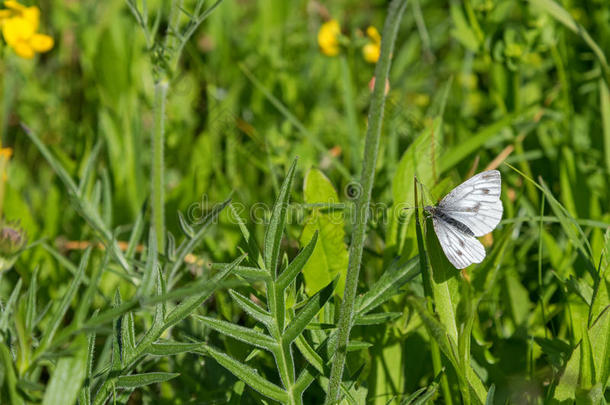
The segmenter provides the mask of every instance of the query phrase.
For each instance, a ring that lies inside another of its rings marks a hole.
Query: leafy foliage
[[[354,230],[364,230],[362,264],[351,316],[346,366],[339,389],[342,404],[502,404],[506,403],[603,404],[610,402],[610,91],[608,3],[559,0],[441,2],[437,0],[396,1],[407,8],[399,24],[383,111],[366,112],[382,98],[370,95],[375,68],[361,56],[369,25],[380,31],[389,14],[386,2],[286,2],[156,1],[41,2],[41,31],[54,36],[55,48],[31,61],[21,60],[8,46],[0,46],[0,146],[13,148],[10,160],[1,151],[0,174],[0,239],[23,229],[25,248],[0,259],[0,374],[0,404],[179,404],[193,401],[238,404],[271,403],[321,403],[325,400],[340,338],[338,327]],[[461,273],[448,263],[421,206],[436,202],[454,186],[480,170],[501,170],[504,219],[493,233],[482,238],[488,256]],[[369,222],[354,214],[368,128],[380,126],[376,155]],[[341,28],[336,57],[322,55],[315,42],[320,25],[335,18]],[[377,83],[377,96],[385,94],[385,86]]]

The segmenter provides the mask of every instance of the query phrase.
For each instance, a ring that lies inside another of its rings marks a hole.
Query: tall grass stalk
[[[157,239],[157,249],[160,253],[164,253],[165,237],[164,188],[164,153],[165,131],[165,107],[169,85],[167,79],[161,79],[155,83],[154,127],[153,128],[152,151],[153,155],[151,183],[152,207],[152,215],[154,227]]]
[[[380,57],[376,65],[375,74],[376,79],[369,111],[364,153],[364,157],[360,181],[361,193],[356,203],[355,210],[355,225],[352,235],[344,295],[344,299],[341,306],[338,327],[338,336],[336,349],[332,364],[331,372],[326,399],[326,404],[338,403],[350,332],[353,322],[355,301],[368,220],[372,189],[374,181],[385,102],[385,84],[388,77],[391,63],[391,57],[400,21],[407,4],[407,0],[393,0],[389,7],[387,16],[383,31]]]

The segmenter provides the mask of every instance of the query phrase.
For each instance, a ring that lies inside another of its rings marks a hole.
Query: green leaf
[[[311,296],[328,284],[339,274],[339,280],[336,293],[342,297],[344,289],[349,254],[345,242],[344,219],[342,211],[326,211],[324,204],[339,204],[339,197],[334,187],[328,178],[319,170],[312,168],[306,174],[304,180],[304,199],[307,204],[320,204],[321,208],[313,208],[305,219],[305,225],[300,238],[302,246],[313,239],[315,234],[318,233],[317,242],[309,260],[304,264],[302,272],[305,279],[306,293]]]
[[[576,22],[572,15],[559,4],[552,0],[529,0],[532,4],[547,12],[554,18],[566,27],[581,37],[593,52],[601,66],[607,83],[610,81],[610,71],[605,54],[601,47],[593,40],[585,28]]]
[[[359,314],[363,315],[369,312],[385,302],[390,298],[399,292],[400,288],[420,274],[419,259],[417,256],[408,260],[400,259],[394,260],[387,269],[383,272],[381,276],[370,288],[364,295],[358,298],[357,308]]]
[[[504,115],[497,121],[487,126],[475,133],[468,135],[464,141],[457,144],[453,147],[449,149],[443,155],[439,167],[439,174],[443,173],[452,168],[467,157],[477,151],[487,142],[497,137],[501,136],[501,131],[515,122],[522,120],[528,117],[539,111],[539,106],[533,106],[520,111]],[[425,179],[423,176],[421,179]]]
[[[604,155],[606,167],[606,171],[610,173],[610,92],[608,88],[608,84],[602,80],[599,81],[600,91],[600,103],[602,126],[603,131],[604,149]]]
[[[131,231],[129,239],[127,248],[125,252],[125,257],[132,260],[135,255],[136,251],[144,230],[144,217],[146,212],[146,208],[142,208],[139,212]]]
[[[59,162],[51,153],[46,146],[34,133],[30,128],[23,124],[21,124],[24,131],[28,136],[33,143],[37,146],[43,156],[48,162],[54,170],[58,175],[64,184],[67,188],[69,193],[73,195],[78,195],[78,188],[71,177],[68,173]]]
[[[226,277],[244,260],[245,255],[242,255],[233,262],[228,265],[211,279],[202,287],[202,291],[198,294],[187,298],[171,311],[166,318],[162,329],[164,330],[174,325],[187,317],[209,297],[218,287],[221,281]]]
[[[404,210],[404,208],[413,207],[414,195],[414,177],[424,184],[433,184],[436,180],[435,176],[439,174],[438,168],[440,163],[438,154],[442,148],[443,133],[442,128],[442,115],[427,125],[403,154],[396,169],[396,173],[392,181],[392,189],[393,205],[390,212],[388,232],[386,236],[386,242],[389,247],[395,246],[398,254],[402,254],[407,225],[413,214],[413,210]]]
[[[288,399],[288,395],[285,390],[267,380],[258,374],[257,370],[238,361],[226,354],[210,346],[206,346],[203,352],[214,358],[218,363],[224,367],[238,378],[263,395],[276,401],[284,403],[287,403]]]
[[[367,349],[373,346],[373,344],[366,342],[355,340],[350,340],[347,346],[347,352],[353,352]]]
[[[22,286],[22,280],[23,279],[19,278],[8,300],[2,309],[2,313],[0,317],[0,331],[6,331],[9,327],[9,321],[11,320],[10,316],[13,311]]]
[[[116,385],[121,388],[135,388],[157,383],[168,381],[180,375],[179,373],[157,372],[152,372],[148,373],[136,374],[131,375],[119,376]]]
[[[429,386],[425,387],[413,394],[413,396],[410,396],[408,401],[404,401],[401,405],[424,405],[428,404],[438,389],[438,383],[433,383]]]
[[[79,304],[76,311],[75,320],[75,325],[81,325],[87,317],[96,293],[98,290],[99,281],[109,262],[111,253],[107,251],[102,261],[96,266],[92,272],[90,282],[83,296],[79,300]]]
[[[83,171],[81,175],[81,180],[78,186],[78,194],[82,197],[88,182],[92,176],[102,144],[102,142],[98,141],[90,152],[85,165]]]
[[[35,325],[37,309],[36,296],[37,290],[37,286],[38,268],[37,266],[33,273],[28,290],[27,299],[26,325],[26,329],[28,334],[32,331]]]
[[[259,269],[254,267],[244,266],[236,266],[234,270],[234,274],[244,278],[251,281],[266,281],[270,280],[270,275],[264,270]],[[227,264],[225,263],[212,263],[212,269],[218,269]]]
[[[309,364],[317,370],[320,374],[324,374],[324,362],[322,358],[316,351],[307,341],[304,335],[300,334],[295,341],[297,347],[303,356]]]
[[[197,232],[190,238],[181,244],[176,253],[176,259],[166,273],[165,273],[168,278],[168,284],[171,286],[174,277],[179,269],[183,264],[184,260],[188,254],[192,252],[195,247],[200,244],[209,229],[210,225],[214,224],[223,209],[230,203],[231,199],[229,198],[223,202],[213,207],[210,213],[209,212],[203,220],[202,224]]]
[[[26,404],[17,388],[18,382],[14,366],[14,362],[8,346],[2,341],[0,341],[0,365],[2,368],[3,375],[1,380],[3,391],[5,387],[10,399],[10,405],[22,405]]]
[[[588,390],[596,383],[595,369],[591,344],[588,331],[586,325],[581,329],[583,330],[580,348],[581,352],[580,361],[580,387]],[[582,320],[583,324],[584,320]]]
[[[155,227],[151,225],[149,231],[148,247],[147,245],[148,252],[146,264],[139,289],[137,294],[143,297],[149,296],[153,291],[157,279],[158,263],[158,256]]]
[[[124,344],[127,351],[133,350],[136,346],[135,327],[134,316],[134,312],[127,312],[123,317],[123,321],[122,340]]]
[[[605,309],[594,322],[588,332],[588,336],[591,347],[591,353],[594,367],[595,377],[594,383],[601,383],[604,388],[607,388],[610,382],[610,302]]]
[[[487,397],[486,400],[485,405],[493,405],[494,403],[495,390],[495,386],[496,385],[492,384],[488,391]]]
[[[244,296],[237,292],[233,290],[229,290],[229,293],[236,303],[247,313],[255,319],[268,327],[273,323],[273,320],[270,313],[265,310]]]
[[[541,181],[541,186],[547,200],[553,211],[559,220],[564,231],[570,239],[573,244],[577,247],[586,258],[591,259],[592,257],[590,247],[587,239],[579,224],[574,219],[568,211],[559,202],[552,194],[544,182]]]
[[[398,318],[403,314],[399,312],[386,312],[384,313],[377,313],[373,314],[363,315],[356,316],[354,323],[356,325],[376,325],[389,323]]]
[[[264,262],[259,248],[256,242],[254,237],[251,236],[251,234],[236,208],[230,203],[229,208],[231,212],[232,220],[238,223],[241,233],[243,237],[246,242],[246,249],[250,263],[257,265],[261,268],[264,268]]]
[[[604,249],[602,253],[603,256],[600,270],[593,289],[591,298],[588,321],[590,326],[610,304],[610,265],[608,265],[606,256],[610,247],[610,227],[606,232],[604,239]]]
[[[604,386],[608,386],[608,377],[610,374],[610,360],[608,360],[610,352],[610,306],[597,319],[587,333],[590,345],[590,349],[582,349],[576,348],[568,361],[553,394],[551,404],[559,404],[565,401],[573,401],[577,393],[577,389],[580,387],[580,383],[584,377],[590,380],[590,375],[595,374],[597,380]],[[595,369],[594,373],[590,368],[591,361],[581,361],[581,357],[583,352],[592,354]]]
[[[220,333],[251,345],[257,347],[271,351],[275,349],[277,345],[275,341],[269,336],[261,332],[221,320],[216,319],[199,315],[195,315],[195,318],[202,322],[207,326],[215,330]]]
[[[443,324],[437,320],[431,312],[427,308],[422,298],[418,298],[410,295],[407,299],[408,303],[413,307],[420,317],[429,333],[437,342],[441,350],[459,373],[460,369],[456,356],[457,352],[457,347],[455,342],[452,342]]]
[[[115,373],[121,370],[125,362],[126,364],[125,351],[126,351],[124,338],[126,325],[124,323],[126,314],[123,314],[115,319],[113,323],[112,357],[111,362],[111,372]],[[120,307],[122,303],[121,296],[119,290],[115,290],[114,307]]]
[[[277,199],[272,211],[270,221],[266,228],[264,247],[264,261],[266,269],[273,278],[276,278],[277,270],[279,259],[282,235],[283,235],[292,182],[294,177],[297,160],[295,159],[289,169],[281,188]]]
[[[70,357],[62,357],[57,363],[47,387],[42,403],[44,405],[55,405],[59,404],[72,405],[76,402],[81,386],[84,382],[88,367],[87,361],[88,355],[88,349],[87,340],[84,335],[79,335],[71,346],[72,352]]]
[[[72,280],[59,305],[52,314],[50,321],[48,323],[42,336],[40,344],[36,352],[39,353],[43,353],[51,342],[74,297],[77,291],[83,276],[85,269],[88,265],[92,248],[90,247],[84,251],[76,276]]]
[[[76,209],[79,213],[88,223],[101,237],[104,244],[113,254],[116,259],[124,270],[129,271],[130,268],[123,254],[114,240],[112,233],[105,225],[97,210],[86,200],[78,195],[78,188],[72,178],[57,159],[52,154],[43,142],[25,125],[21,124],[22,128],[63,182]]]
[[[84,383],[80,391],[79,398],[79,405],[91,405],[91,398],[92,372],[94,359],[95,347],[95,343],[96,333],[90,333],[88,337],[87,353],[86,366],[86,370]]]
[[[245,65],[240,63],[239,67],[247,78],[253,83],[258,90],[262,92],[272,105],[285,117],[287,121],[291,123],[321,154],[325,154],[328,152],[328,148],[310,131],[305,127],[301,121],[277,98],[259,81]],[[329,155],[332,165],[335,166],[345,179],[351,179],[352,177],[348,169],[344,166],[340,160],[330,155]]]
[[[276,283],[279,290],[285,290],[296,278],[306,265],[314,250],[318,239],[318,231],[316,231],[309,242],[289,264],[280,275]]]
[[[196,233],[193,229],[180,211],[176,212],[178,213],[179,224],[182,231],[184,235],[186,235],[189,239],[193,239],[195,237]]]
[[[430,268],[432,275],[432,284],[431,284],[435,307],[435,311],[453,343],[457,345],[458,339],[458,334],[456,322],[456,306],[452,299],[452,296],[457,297],[457,287],[455,277],[458,272],[451,264],[442,250],[436,234],[433,229],[431,220],[426,220],[426,245]]]
[[[451,31],[452,36],[456,38],[459,42],[469,50],[476,53],[478,51],[480,44],[475,32],[471,29],[462,11],[460,3],[451,3],[450,8],[451,16],[453,21],[454,27]]]
[[[190,352],[194,352],[201,348],[201,343],[186,343],[169,341],[165,342],[152,343],[147,351],[148,354],[156,356],[169,356],[184,353]]]
[[[336,285],[336,280],[330,283],[308,300],[306,304],[302,308],[290,322],[282,335],[282,340],[287,343],[293,342],[304,330],[331,297]]]

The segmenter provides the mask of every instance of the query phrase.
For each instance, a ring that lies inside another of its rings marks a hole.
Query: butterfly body
[[[503,209],[500,198],[501,184],[500,172],[496,170],[490,170],[479,173],[456,187],[435,206],[428,206],[424,208],[432,217],[434,229],[443,250],[448,259],[456,268],[461,269],[466,267],[473,263],[480,263],[485,257],[485,249],[476,237],[482,236],[492,231],[502,219]]]
[[[473,231],[467,226],[461,222],[455,219],[448,214],[443,211],[441,207],[437,206],[428,206],[424,208],[424,209],[431,214],[434,219],[442,221],[456,228],[465,234],[469,236],[474,236]]]

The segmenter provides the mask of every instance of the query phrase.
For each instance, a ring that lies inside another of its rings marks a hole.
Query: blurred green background
[[[396,256],[411,257],[417,252],[413,225],[400,227],[394,204],[413,204],[413,174],[430,189],[429,201],[439,198],[456,183],[493,163],[503,172],[505,220],[494,238],[485,240],[491,255],[503,253],[497,277],[478,309],[472,346],[475,368],[487,385],[496,385],[496,403],[542,401],[556,385],[571,353],[582,336],[582,319],[589,310],[610,217],[610,105],[605,58],[610,47],[610,3],[601,0],[561,2],[563,15],[547,1],[477,0],[452,1],[412,0],[407,7],[394,50],[373,201],[389,208],[370,227],[361,281],[364,290]],[[301,188],[309,168],[319,168],[335,187],[340,202],[350,202],[346,187],[359,176],[374,65],[363,58],[362,47],[371,41],[365,32],[370,25],[381,31],[387,8],[386,1],[223,1],[187,42],[177,66],[171,70],[166,114],[165,177],[167,230],[182,239],[177,212],[188,213],[196,203],[207,209],[230,194],[247,209],[257,203],[272,204],[287,166],[299,156],[294,202],[311,202]],[[30,243],[43,240],[74,261],[81,255],[70,241],[96,241],[94,233],[72,207],[64,186],[18,124],[30,126],[75,179],[87,172],[86,193],[99,201],[103,221],[122,241],[149,199],[155,65],[162,52],[158,46],[148,49],[145,36],[124,0],[90,1],[42,1],[35,4],[41,8],[41,31],[54,37],[54,49],[31,60],[19,59],[5,43],[0,51],[2,146],[14,149],[7,173],[3,217],[20,222]],[[358,380],[368,389],[368,400],[381,404],[416,390],[434,379],[427,352],[428,335],[399,296],[389,306],[404,315],[390,325],[356,327],[355,335],[374,346],[355,354],[352,363],[366,365]],[[135,403],[185,403],[223,400],[236,378],[214,363],[186,356],[158,361],[164,369],[181,373],[180,378],[135,395]],[[72,274],[41,246],[25,250],[11,271],[1,275],[0,296],[5,301],[20,276],[27,283],[35,267],[39,268],[39,302],[60,298]],[[540,228],[541,192],[502,162],[506,161],[537,181],[540,177],[583,230],[581,237],[591,245],[591,257],[585,257],[548,207],[549,220]],[[196,252],[206,262],[229,262],[238,255],[241,233],[225,214]],[[320,51],[316,37],[322,24],[332,18],[340,22],[340,54],[330,57]],[[208,309],[238,323],[249,323],[221,292]],[[308,237],[302,237],[304,225],[296,221],[289,226],[285,246],[291,257]],[[109,273],[100,287],[110,298],[117,285],[128,295],[132,288]],[[261,355],[251,362],[263,372],[273,370],[272,358]],[[226,349],[237,357],[246,357],[247,349],[227,338]],[[99,143],[101,152],[93,172],[86,171],[88,159]],[[307,403],[318,403],[323,392],[319,385],[308,391]],[[148,1],[150,20],[168,3]],[[261,241],[264,227],[243,216]],[[168,28],[166,19],[160,19],[160,31]],[[349,236],[352,224],[346,220],[344,231]],[[253,404],[260,397],[251,390]]]

